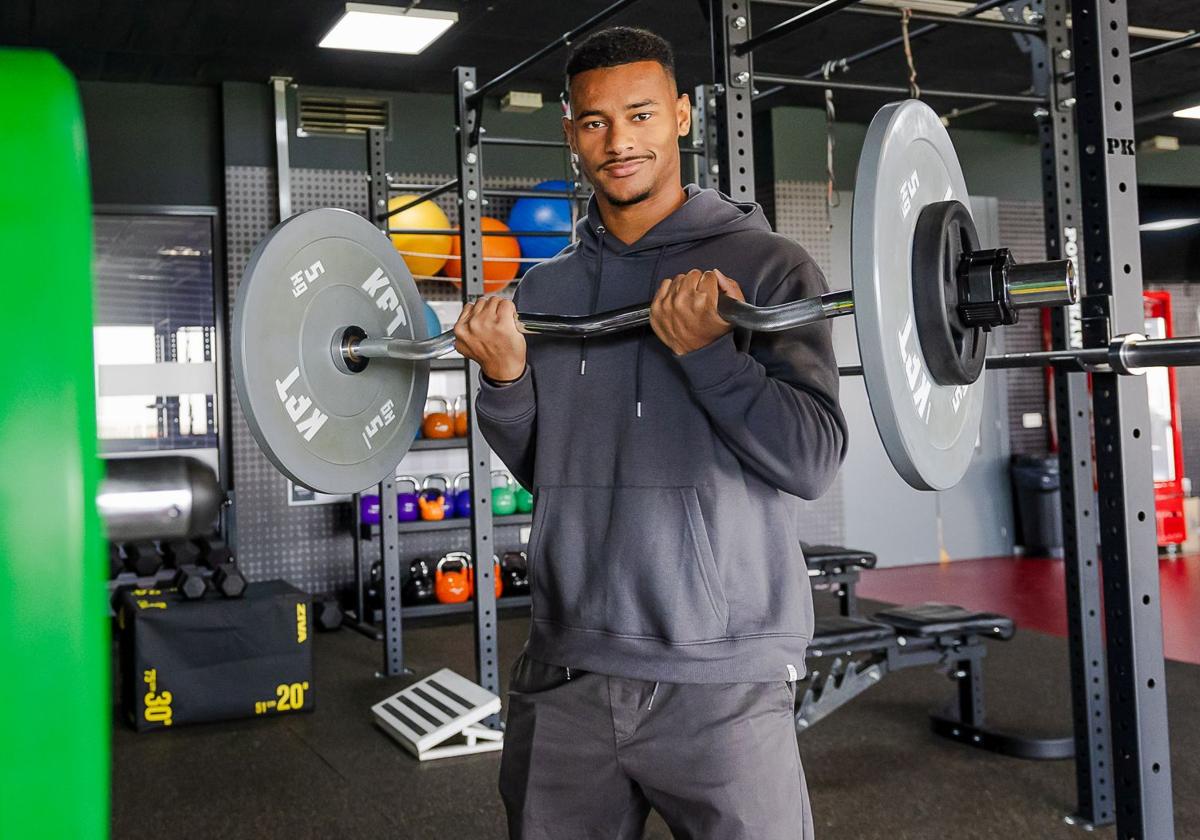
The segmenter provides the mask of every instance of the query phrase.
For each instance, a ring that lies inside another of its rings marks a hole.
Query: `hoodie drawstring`
[[[596,262],[592,282],[592,291],[590,305],[587,314],[595,314],[599,303],[603,273],[606,227],[597,224],[598,244]],[[637,347],[635,377],[635,411],[638,418],[642,418],[642,397],[644,346],[652,329],[648,328],[642,330]],[[652,300],[657,288],[659,269],[668,245],[664,244],[658,248],[653,268],[649,276],[647,299],[648,304]],[[585,375],[588,352],[588,342],[586,338],[581,340],[580,353],[580,376]]]
[[[597,225],[597,230],[599,242],[596,269],[594,277],[590,307],[587,314],[595,314],[598,305],[603,271],[604,251],[604,238],[607,231],[603,225]],[[580,376],[585,375],[588,350],[588,343],[586,337],[581,340],[580,359]]]
[[[642,330],[638,343],[635,378],[635,402],[636,416],[641,419],[642,413],[643,352],[645,343],[652,330],[648,326]],[[647,302],[652,301],[659,281],[659,270],[667,245],[663,245],[658,250],[654,265],[650,276]]]
[[[660,683],[656,681],[648,702],[647,711],[652,710],[653,703],[659,688]]]

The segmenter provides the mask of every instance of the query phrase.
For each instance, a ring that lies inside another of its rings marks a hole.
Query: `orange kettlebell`
[[[493,555],[494,566],[493,570],[495,597],[500,598],[503,590],[503,586],[501,578],[499,556]],[[468,580],[470,592],[470,596],[473,598],[475,594],[474,564],[469,567],[468,574]]]
[[[432,474],[425,477],[417,500],[421,519],[427,521],[441,521],[447,516],[447,496],[446,491],[449,486],[449,481],[444,475]],[[430,485],[441,482],[441,489]]]
[[[430,439],[448,439],[454,437],[454,425],[449,413],[450,403],[445,397],[429,396],[426,401],[426,407],[431,403],[441,403],[441,410],[427,411],[424,416],[422,427],[423,436]]]
[[[464,552],[450,552],[441,558],[436,565],[434,586],[436,599],[442,603],[464,603],[470,598],[470,581],[469,574],[470,562],[469,555]]]
[[[467,401],[465,396],[459,396],[454,400],[453,407],[453,413],[454,435],[457,437],[466,437],[468,433],[468,424]]]

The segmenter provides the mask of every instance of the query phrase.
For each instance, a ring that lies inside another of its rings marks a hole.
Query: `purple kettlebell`
[[[413,492],[398,492],[397,499],[398,508],[397,513],[397,521],[406,522],[416,521],[420,519],[417,500],[421,485],[415,477],[407,475],[397,476],[397,484],[406,483],[411,485]]]
[[[378,525],[380,522],[380,503],[379,496],[372,494],[364,494],[360,496],[360,514],[361,522],[366,525]]]
[[[471,491],[469,483],[464,487],[462,482],[469,481],[470,475],[467,471],[456,475],[452,484],[453,516],[460,518],[469,518],[471,514]]]

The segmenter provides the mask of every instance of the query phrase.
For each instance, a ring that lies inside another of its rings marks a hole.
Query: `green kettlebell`
[[[497,470],[492,472],[492,479],[493,483],[492,494],[493,513],[497,516],[506,516],[515,513],[517,509],[517,498],[514,490],[515,482],[506,472]],[[496,478],[501,477],[505,483],[501,486],[496,486]]]
[[[521,513],[531,513],[534,505],[534,497],[532,493],[523,486],[518,486],[515,492],[516,512]]]

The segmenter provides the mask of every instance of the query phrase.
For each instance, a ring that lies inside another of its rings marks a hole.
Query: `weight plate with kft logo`
[[[295,482],[325,493],[353,493],[375,484],[395,468],[412,444],[421,419],[429,378],[429,362],[368,363],[360,373],[346,371],[339,344],[348,324],[360,328],[366,336],[417,339],[428,338],[422,302],[408,269],[387,238],[366,219],[346,210],[326,208],[299,214],[278,225],[253,251],[237,293],[232,334],[233,373],[239,402],[249,427],[273,465]]]
[[[966,184],[949,135],[934,111],[922,102],[911,100],[887,105],[876,114],[869,127],[860,158],[853,201],[851,246],[852,278],[857,338],[865,382],[875,422],[894,469],[915,489],[944,490],[958,483],[968,468],[977,440],[982,416],[986,371],[970,384],[941,385],[934,379],[920,344],[913,290],[916,284],[938,282],[938,278],[913,276],[912,258],[914,234],[922,209],[935,202],[956,201],[969,208]]]

